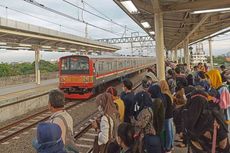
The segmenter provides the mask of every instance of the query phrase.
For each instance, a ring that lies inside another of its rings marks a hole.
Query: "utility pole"
[[[88,24],[86,22],[85,31],[85,38],[88,38]]]

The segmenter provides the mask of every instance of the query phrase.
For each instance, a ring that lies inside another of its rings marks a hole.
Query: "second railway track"
[[[78,130],[76,132],[75,130],[75,135],[74,137],[76,141],[76,145],[78,146],[79,150],[80,153],[91,153],[93,151],[93,147],[94,139],[97,134],[93,128],[92,128],[91,124],[91,120],[94,120],[101,116],[100,115],[97,110],[96,112],[95,112],[84,119],[83,120],[81,123],[78,123],[78,126],[74,128]],[[136,91],[141,84],[141,83],[139,83],[134,87],[134,91],[135,89]]]
[[[38,124],[38,123],[46,120],[51,116],[51,112],[47,109],[46,109],[39,112],[24,118],[13,123],[7,125],[1,128],[0,129],[0,143],[3,143],[10,139],[27,130]],[[81,101],[77,102],[70,102],[66,103],[65,108],[65,110],[68,110],[81,104],[86,101]]]
[[[25,133],[30,129],[34,127],[40,122],[47,120],[51,115],[51,111],[50,113],[48,109],[46,109],[39,112],[24,118],[13,123],[9,124],[4,127],[0,128],[0,144],[3,144],[9,142],[9,140],[13,139],[17,139],[18,135],[24,133]],[[90,119],[95,119],[95,117],[98,117],[96,112],[89,116],[84,119],[74,127],[75,131],[75,137],[77,141],[77,144],[80,150],[85,150],[82,152],[89,152],[92,150],[93,142],[94,138],[96,134],[94,130],[93,128],[92,130]],[[87,100],[71,102],[66,103],[65,109],[71,111],[73,107],[80,107],[83,103],[91,101],[95,98],[93,97]],[[138,82],[136,87],[135,88],[135,89],[139,87],[140,83]]]

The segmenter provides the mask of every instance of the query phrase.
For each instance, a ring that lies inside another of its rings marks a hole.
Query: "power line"
[[[109,19],[112,21],[112,19],[103,13],[101,12],[93,6],[88,3],[84,1],[82,2],[86,4],[86,5],[100,14]]]
[[[137,30],[130,28],[125,25],[120,24],[114,21],[109,17],[103,13],[98,10],[94,7],[88,3],[82,0],[78,0],[81,1],[86,4],[86,5],[94,10],[100,14],[104,16],[104,17],[98,15],[89,11],[78,6],[66,0],[62,0],[65,2],[84,11],[90,14],[102,19],[112,23],[125,29],[125,30],[127,29],[135,32],[139,32]]]
[[[103,28],[90,23],[79,19],[69,15],[53,9],[45,6],[45,5],[39,3],[34,0],[22,0],[28,3],[32,4],[43,9],[47,10],[51,12],[62,16],[76,21],[81,22],[95,28],[97,28],[104,31],[111,33],[115,35],[120,36],[119,33],[116,33],[110,30],[106,29]]]
[[[0,7],[4,7],[2,8],[8,9],[15,12],[20,13],[25,15],[30,16],[32,17],[46,22],[49,23],[63,27],[69,29],[79,32],[84,32],[82,31],[81,31],[77,29],[71,27],[65,26],[61,24],[59,24],[55,22],[53,22],[49,20],[39,17],[32,15],[28,13],[23,12],[16,9],[11,8],[7,6],[1,5],[0,3]]]

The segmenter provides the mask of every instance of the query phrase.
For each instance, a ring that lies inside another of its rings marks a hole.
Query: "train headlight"
[[[89,77],[84,76],[82,80],[83,80],[84,83],[89,82]]]

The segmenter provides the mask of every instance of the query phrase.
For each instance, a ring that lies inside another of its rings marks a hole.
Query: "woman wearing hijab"
[[[151,99],[151,98],[147,92],[143,91],[141,91],[135,95],[136,107],[135,105],[136,111],[136,117],[135,117],[131,119],[131,123],[144,135],[143,141],[144,149],[147,153],[162,153],[160,137],[157,132],[159,131],[158,127],[156,127],[154,123],[157,121],[157,117],[154,112],[157,111],[152,108],[155,108]]]
[[[109,93],[104,93],[99,95],[98,95],[96,99],[96,102],[98,109],[101,113],[103,115],[99,124],[95,121],[92,123],[92,127],[98,132],[98,145],[99,147],[105,145],[114,138],[116,137],[116,133],[119,122],[119,114],[113,101],[112,95]],[[103,153],[104,149],[100,151]]]
[[[36,149],[37,153],[67,153],[65,150],[65,149],[61,136],[62,132],[60,126],[54,123],[42,122],[38,124],[37,129],[37,138],[33,140],[33,144],[32,144],[35,149]]]
[[[156,99],[158,98],[161,99],[162,103],[163,102],[165,109],[167,106],[166,98],[164,94],[162,94],[160,86],[157,84],[153,84],[153,85],[149,87],[148,92],[150,93],[151,97],[151,98]]]
[[[218,96],[214,98],[217,98],[217,100],[212,100],[217,103],[218,103],[219,106],[224,113],[225,122],[229,125],[230,125],[230,93],[227,87],[228,86],[223,85],[221,75],[219,71],[215,69],[213,70],[211,70],[208,72],[207,73],[208,78],[209,76],[210,86],[218,91]]]
[[[161,82],[160,80],[160,85],[161,91],[164,95],[166,99],[167,105],[167,107],[165,109],[165,116],[164,127],[166,136],[165,139],[165,146],[164,146],[166,153],[171,153],[171,151],[173,147],[173,140],[174,142],[173,133],[173,97],[170,91],[168,84],[166,80],[162,80]]]

